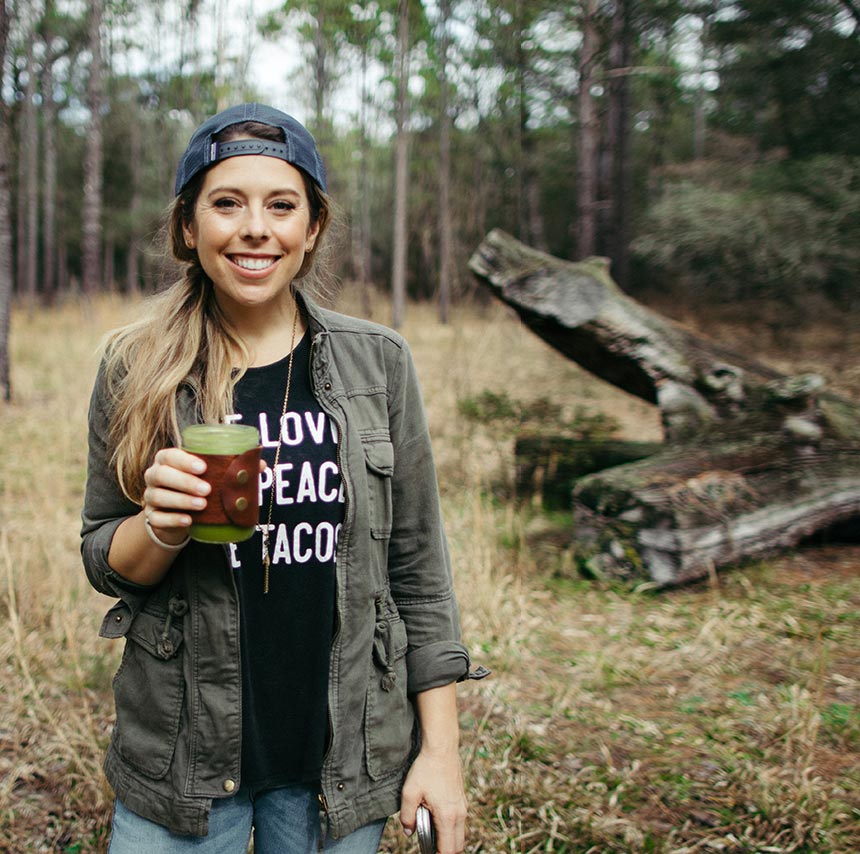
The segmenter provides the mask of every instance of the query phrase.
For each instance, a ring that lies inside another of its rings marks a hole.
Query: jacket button
[[[243,496],[240,497],[235,500],[235,509],[241,512],[247,509],[248,505],[248,499]]]
[[[339,782],[336,787],[338,791],[342,791],[345,789],[345,785],[343,782]]]
[[[232,779],[225,779],[222,785],[223,789],[227,793],[232,793],[236,787],[236,782]]]
[[[324,384],[324,388],[326,391],[330,391],[332,387],[332,383],[331,382],[327,382]]]

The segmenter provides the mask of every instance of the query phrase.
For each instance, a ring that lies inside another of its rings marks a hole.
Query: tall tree
[[[609,98],[607,120],[607,145],[611,158],[611,217],[609,247],[613,276],[622,287],[628,285],[630,262],[629,247],[631,236],[632,168],[632,151],[630,129],[630,102],[631,44],[629,5],[631,0],[614,0],[613,4],[608,58],[609,70]]]
[[[13,245],[11,226],[12,218],[9,167],[10,140],[9,127],[9,111],[0,87],[0,394],[5,401],[10,401],[12,395],[9,350],[9,340],[13,270]],[[10,25],[10,17],[6,0],[0,0],[0,80],[5,66],[6,55]]]
[[[56,59],[54,42],[55,14],[54,0],[45,0],[42,34],[45,50],[42,79],[43,157],[42,263],[42,298],[50,302],[56,293],[56,262],[57,258],[56,231],[57,156],[56,143],[56,129],[57,113],[54,95],[54,64]]]
[[[396,61],[397,96],[396,113],[396,136],[392,268],[392,325],[396,328],[402,326],[405,316],[407,265],[408,203],[409,178],[408,147],[408,87],[409,65],[409,0],[398,0],[398,31]]]
[[[737,0],[731,4],[731,15],[718,16],[707,29],[712,41],[722,52],[721,82],[716,119],[729,132],[752,135],[763,150],[781,147],[797,158],[819,153],[860,154],[860,43],[856,0],[780,0],[779,4],[765,0]]]
[[[439,5],[438,46],[439,52],[438,73],[440,90],[439,117],[439,193],[438,216],[439,244],[439,263],[438,304],[440,321],[448,324],[455,267],[452,227],[452,213],[450,201],[451,179],[451,127],[452,123],[449,106],[449,92],[448,69],[450,36],[449,31],[449,21],[451,14],[451,0],[440,0]]]
[[[103,0],[91,0],[89,5],[88,36],[90,63],[87,90],[87,103],[89,118],[87,129],[84,171],[83,218],[83,252],[82,279],[83,289],[86,294],[92,294],[98,289],[102,272],[101,252],[102,232],[101,220],[103,196],[103,120],[102,116],[103,100],[103,69],[101,31],[103,12]]]
[[[582,39],[579,70],[578,119],[578,152],[576,198],[576,244],[578,257],[582,258],[597,254],[597,209],[598,175],[599,122],[595,101],[594,90],[598,80],[598,62],[600,46],[600,38],[598,28],[598,0],[583,0],[581,21]]]
[[[350,4],[344,0],[289,0],[279,9],[265,18],[261,26],[264,34],[270,37],[277,37],[282,33],[288,22],[298,21],[295,31],[310,51],[310,92],[314,118],[312,128],[324,160],[330,159],[333,136],[333,126],[331,118],[331,96],[338,77],[338,67],[342,49],[347,40],[347,33],[354,19]]]
[[[20,173],[18,213],[21,220],[18,233],[23,242],[19,249],[20,266],[18,271],[19,285],[31,308],[35,304],[37,281],[39,192],[38,187],[38,127],[36,111],[37,77],[35,56],[36,28],[36,10],[31,6],[27,22],[26,81],[19,140]]]
[[[370,318],[372,312],[370,288],[372,272],[372,253],[371,182],[372,172],[370,160],[371,147],[370,132],[370,118],[373,105],[369,75],[371,60],[379,53],[381,24],[381,8],[374,0],[361,0],[350,6],[351,16],[345,33],[348,43],[359,53],[359,101],[358,124],[359,154],[356,199],[357,215],[353,217],[353,270],[359,286],[363,315]]]
[[[520,239],[542,248],[546,247],[545,225],[541,206],[538,170],[536,166],[537,143],[532,121],[535,114],[545,112],[537,91],[548,88],[538,68],[547,58],[542,44],[553,25],[549,18],[559,8],[568,4],[552,0],[489,0],[480,5],[476,26],[478,39],[477,60],[484,74],[503,77],[498,88],[492,121],[501,135],[498,157],[505,160],[515,180],[511,195],[516,221],[515,230]]]

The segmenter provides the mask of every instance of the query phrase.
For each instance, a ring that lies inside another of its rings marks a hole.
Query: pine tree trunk
[[[408,57],[409,34],[408,0],[398,0],[399,16],[397,62],[398,91],[396,120],[397,126],[394,205],[392,279],[392,325],[396,328],[401,327],[405,319],[406,289],[408,194],[408,142],[407,119]]]
[[[517,199],[518,223],[521,239],[541,250],[548,249],[540,200],[539,184],[534,163],[535,140],[529,125],[528,79],[530,62],[530,52],[525,43],[533,37],[525,22],[526,0],[517,0],[514,13],[516,21],[517,89],[519,118],[518,125],[518,160],[519,188]]]
[[[361,94],[360,117],[360,145],[361,167],[359,177],[359,226],[358,269],[363,315],[368,318],[372,316],[372,308],[370,290],[372,270],[371,241],[372,237],[371,226],[370,148],[368,128],[368,48],[366,44],[361,44]]]
[[[104,286],[110,294],[116,292],[115,271],[115,247],[112,239],[105,240],[103,255],[103,266],[102,281]]]
[[[28,305],[32,308],[36,303],[38,272],[38,232],[39,210],[38,165],[38,128],[36,110],[37,76],[34,55],[35,31],[28,41],[27,58],[27,70],[28,78],[25,93],[25,101],[21,156],[25,163],[25,186],[18,191],[24,191],[26,219],[26,260],[24,282],[24,290]]]
[[[10,138],[9,131],[9,111],[0,90],[0,395],[4,401],[10,401],[12,397],[9,343],[13,273],[12,241],[11,224],[11,197],[9,167]],[[0,0],[0,69],[5,68],[5,62],[10,20],[5,0]]]
[[[57,291],[56,259],[57,257],[56,234],[57,157],[56,142],[56,130],[57,112],[53,97],[53,66],[55,59],[53,54],[51,24],[53,17],[53,0],[45,0],[45,57],[42,82],[43,148],[43,161],[44,165],[43,186],[42,256],[43,260],[42,281],[43,298],[49,303],[53,302]]]
[[[36,85],[36,74],[34,57],[35,25],[32,12],[23,22],[26,28],[26,47],[24,99],[21,106],[18,133],[17,227],[15,284],[19,294],[24,295],[32,308],[35,299],[36,283],[38,205],[37,148],[38,133],[35,107]]]
[[[609,59],[611,74],[609,85],[609,109],[607,119],[608,148],[612,156],[611,183],[612,218],[610,248],[613,277],[623,288],[629,283],[630,261],[632,174],[632,150],[630,128],[630,65],[631,59],[629,13],[629,0],[615,0],[612,20]]]
[[[599,38],[596,19],[598,12],[598,0],[585,0],[583,8],[578,111],[578,153],[576,197],[577,201],[576,242],[578,257],[583,258],[597,254],[597,208],[599,128],[593,89],[596,84]]]
[[[91,55],[87,93],[87,104],[90,115],[87,131],[84,171],[83,218],[83,253],[82,287],[85,294],[92,295],[100,287],[102,227],[101,223],[103,182],[102,170],[103,164],[103,124],[101,115],[103,96],[103,80],[101,34],[101,25],[103,10],[103,0],[91,0],[89,5],[88,38]]]
[[[131,226],[126,258],[126,285],[125,289],[128,294],[136,294],[140,293],[139,246],[139,222],[142,205],[141,177],[142,149],[141,126],[140,121],[132,121],[129,130],[130,135],[131,179],[131,197],[129,205],[129,211]]]
[[[450,203],[451,171],[451,121],[448,102],[448,76],[447,72],[449,45],[448,25],[450,14],[450,0],[440,0],[439,76],[440,94],[439,121],[440,125],[439,200],[438,214],[439,244],[439,277],[438,304],[440,321],[444,324],[449,323],[450,316],[451,296],[455,266],[453,255],[452,214]]]

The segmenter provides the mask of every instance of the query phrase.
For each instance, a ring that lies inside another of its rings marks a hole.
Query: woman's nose
[[[242,222],[241,237],[252,240],[258,240],[268,236],[268,225],[262,208],[260,208],[250,205],[245,208],[245,214]]]

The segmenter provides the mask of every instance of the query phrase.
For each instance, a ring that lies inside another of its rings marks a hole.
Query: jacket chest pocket
[[[366,438],[361,441],[367,471],[368,489],[368,504],[371,536],[377,539],[386,539],[390,537],[392,526],[392,478],[394,466],[394,453],[393,444],[388,440]]]
[[[184,692],[184,681],[180,651],[183,641],[180,618],[188,606],[183,599],[177,599],[170,602],[171,613],[164,615],[141,612],[134,619],[126,635],[126,645],[121,663],[113,682],[116,710],[116,724],[113,736],[115,747],[124,759],[144,774],[156,780],[165,776],[172,760],[178,735]]]

